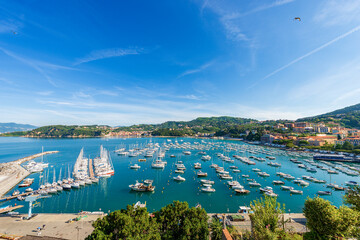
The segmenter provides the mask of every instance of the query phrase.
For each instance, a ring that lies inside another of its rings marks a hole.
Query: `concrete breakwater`
[[[0,197],[1,197],[9,191],[20,182],[30,174],[30,172],[23,168],[21,165],[23,163],[42,156],[44,155],[58,153],[58,151],[49,151],[45,152],[36,154],[16,160],[11,162],[3,163],[0,164]]]

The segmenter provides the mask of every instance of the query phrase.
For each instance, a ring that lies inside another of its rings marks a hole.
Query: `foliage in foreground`
[[[222,238],[222,229],[223,231],[222,225],[218,219],[213,218],[210,227],[211,225],[211,239],[214,240],[221,240]]]
[[[351,205],[350,206],[351,208],[357,211],[360,211],[360,186],[354,186],[354,187],[349,189],[346,194],[345,193],[344,200],[345,204]]]
[[[105,239],[103,240],[128,239],[155,240],[160,239],[208,239],[209,232],[207,222],[208,217],[206,212],[204,209],[196,208],[189,208],[188,204],[185,202],[174,201],[173,203],[163,207],[160,211],[156,212],[151,217],[146,208],[135,208],[132,206],[128,205],[126,210],[118,210],[113,212],[101,219],[96,220],[93,225],[95,230],[86,238],[89,240],[98,239],[96,240]]]
[[[168,205],[164,207],[159,211],[154,213],[157,220],[160,225],[160,233],[162,239],[207,239],[209,234],[207,220],[209,219],[205,210],[200,208],[189,208],[188,203],[184,202],[174,201],[173,203]]]
[[[307,226],[310,231],[304,235],[304,239],[315,239],[313,240],[332,239],[338,237],[355,237],[359,236],[359,212],[344,206],[337,209],[327,200],[323,199],[319,197],[313,198],[315,199],[308,198],[305,202],[303,211],[307,220]]]
[[[89,239],[142,239],[146,240],[161,239],[158,230],[159,226],[155,218],[150,217],[148,212],[146,208],[138,208],[134,209],[134,206],[127,205],[127,209],[119,210],[113,212],[101,219],[96,220],[93,225],[94,231],[86,238]]]
[[[281,218],[281,214],[284,214],[285,205],[281,206],[274,197],[264,196],[266,197],[259,200],[254,200],[250,205],[252,212],[250,215],[250,219],[252,223],[252,230],[253,234],[252,238],[256,240],[260,240],[291,239],[301,239],[301,236],[294,234],[290,234],[286,232],[284,228],[285,222]]]

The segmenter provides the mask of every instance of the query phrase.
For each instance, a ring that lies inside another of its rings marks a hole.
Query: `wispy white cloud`
[[[11,51],[4,48],[0,47],[0,51],[1,51],[8,56],[23,63],[24,64],[29,66],[35,70],[39,73],[52,85],[56,87],[58,87],[58,86],[54,80],[50,77],[47,70],[61,70],[59,69],[66,70],[77,70],[77,69],[65,66],[53,64],[51,63],[40,61],[23,57]]]
[[[320,51],[327,47],[348,36],[360,30],[360,25],[356,27],[345,33],[318,47],[302,56],[295,59],[281,67],[270,73],[260,80],[257,81],[252,84],[249,88],[251,88],[257,85],[259,82],[269,78],[282,71],[286,69],[296,63]]]
[[[188,70],[185,71],[178,76],[178,78],[181,78],[185,76],[190,75],[201,72],[208,68],[214,64],[214,61],[209,61],[211,62],[208,62],[204,64],[197,68]]]
[[[12,85],[13,83],[14,85],[13,81],[10,80],[5,78],[0,77],[0,82],[4,82],[4,83]]]
[[[10,20],[0,20],[0,33],[9,34],[14,34],[14,32],[17,33],[23,25],[22,24],[21,22],[14,20],[8,19]]]
[[[247,41],[252,42],[253,39],[243,32],[239,25],[237,20],[240,18],[273,8],[281,6],[296,1],[294,0],[277,0],[272,2],[268,4],[262,5],[255,8],[246,12],[240,12],[240,9],[232,4],[228,5],[222,1],[211,1],[206,0],[202,2],[201,9],[201,13],[205,8],[209,8],[219,16],[220,23],[223,25],[226,35],[229,40],[236,41]]]
[[[130,55],[136,55],[144,53],[144,49],[140,48],[114,48],[110,49],[105,49],[92,51],[92,52],[83,58],[78,59],[75,63],[74,65],[78,65],[80,64],[98,60],[109,58],[125,56]]]
[[[45,96],[49,96],[53,94],[53,91],[40,91],[42,92],[37,92],[38,95]]]
[[[360,88],[358,88],[347,92],[346,93],[341,95],[335,99],[335,102],[341,101],[346,99],[353,98],[355,96],[359,96],[360,92]]]
[[[297,83],[293,88],[288,90],[284,98],[290,102],[297,103],[303,106],[311,106],[310,109],[316,110],[317,107],[320,112],[326,112],[349,105],[355,104],[360,102],[360,96],[357,89],[360,89],[360,83],[358,77],[360,74],[360,58],[357,58],[339,65],[320,72],[305,81]],[[314,112],[315,116],[316,112]]]
[[[176,97],[186,99],[193,100],[200,100],[200,97],[193,94],[189,94],[189,95],[178,96]]]
[[[336,0],[326,0],[321,6],[317,13],[314,17],[314,21],[322,24],[326,26],[341,25],[346,25],[350,23],[359,23],[360,19],[360,0],[344,0],[340,1]]]
[[[231,13],[227,15],[224,16],[224,19],[229,20],[231,20],[243,17],[257,13],[262,11],[267,10],[272,8],[281,6],[295,1],[296,0],[277,0],[273,2],[272,2],[269,4],[262,5],[246,12],[241,13],[239,12]]]

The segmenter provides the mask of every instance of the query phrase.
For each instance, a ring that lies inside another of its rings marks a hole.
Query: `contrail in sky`
[[[251,88],[258,84],[259,82],[269,78],[281,71],[302,60],[320,51],[325,48],[342,39],[360,30],[360,25],[343,34],[326,43],[319,47],[296,59],[285,65],[279,68],[267,75],[263,78],[262,79],[257,81],[248,88]]]

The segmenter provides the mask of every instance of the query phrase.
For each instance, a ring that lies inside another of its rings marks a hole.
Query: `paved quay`
[[[225,215],[225,220],[228,225],[234,226],[237,231],[240,232],[251,231],[251,223],[250,219],[249,214],[231,213],[208,213],[209,218],[209,222],[211,222],[211,220],[212,216],[216,215],[220,218],[223,218]],[[303,213],[291,213],[289,214],[287,213],[283,215],[285,223],[285,229],[292,232],[303,233],[308,231],[306,227],[306,219]],[[244,217],[244,221],[230,221],[228,217],[232,215],[241,215]]]
[[[0,216],[0,240],[2,235],[14,238],[24,236],[38,236],[37,228],[45,225],[44,229],[40,231],[40,236],[54,237],[62,239],[83,239],[90,234],[93,230],[92,223],[98,218],[103,216],[101,215],[92,215],[64,214],[39,214],[29,220],[23,220],[20,218],[27,215],[11,216]],[[71,219],[77,218],[77,217],[84,216],[79,221],[67,222]]]
[[[45,152],[36,154],[26,157],[10,162],[4,163],[0,163],[0,198],[8,192],[30,174],[27,170],[22,167],[21,164],[23,163],[42,156],[44,155],[58,153],[58,151],[49,151]]]

